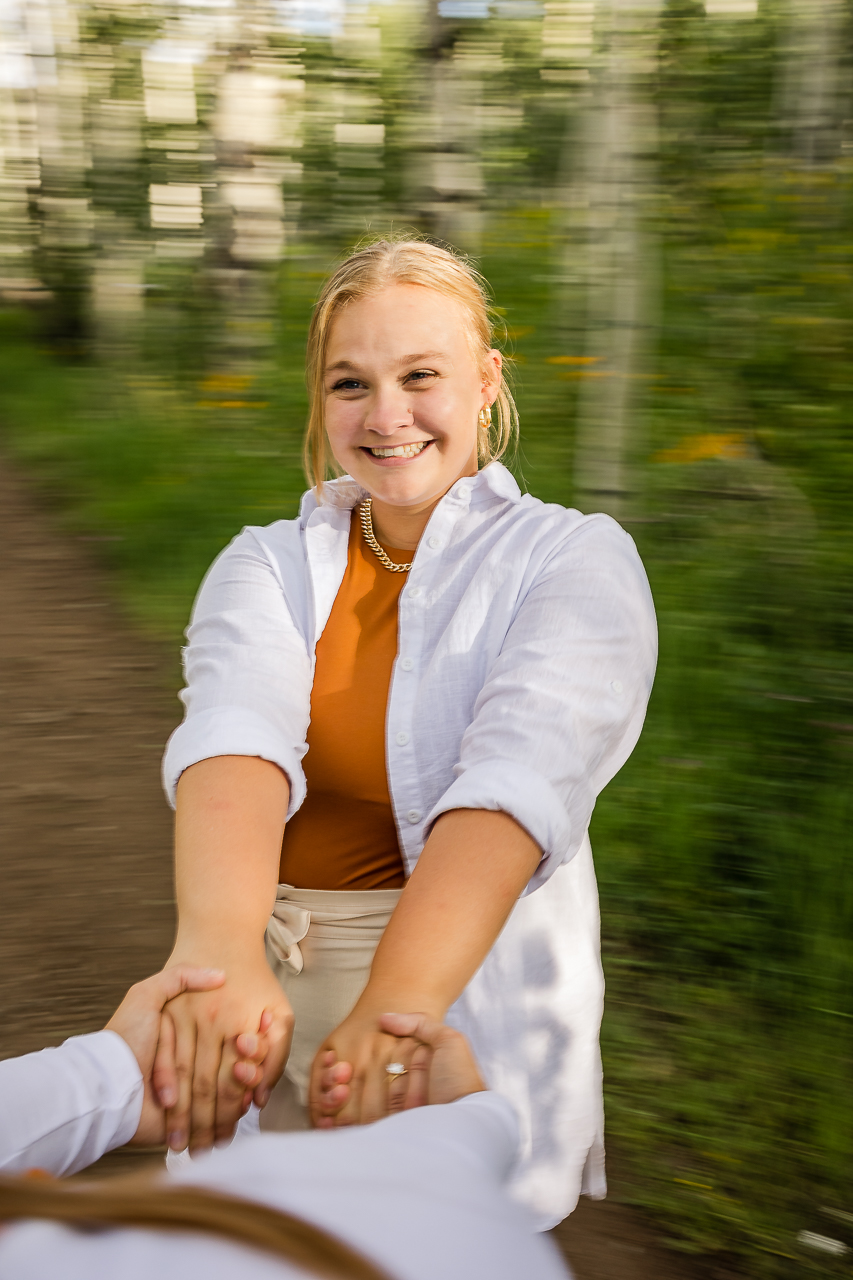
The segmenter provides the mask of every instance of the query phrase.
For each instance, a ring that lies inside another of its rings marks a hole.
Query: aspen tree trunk
[[[37,254],[39,273],[54,297],[46,318],[50,338],[70,353],[79,355],[89,334],[89,301],[92,261],[92,215],[86,181],[89,161],[85,124],[86,78],[81,65],[77,7],[69,0],[46,0],[34,5],[30,16],[30,42],[36,74],[35,93],[37,142],[41,180],[35,202],[39,225],[39,248]]]
[[[781,100],[781,122],[792,153],[799,163],[809,166],[831,163],[838,157],[841,143],[841,128],[848,94],[843,82],[841,60],[845,50],[846,11],[840,0],[790,0],[789,19],[786,27]]]
[[[438,0],[430,0],[427,25],[427,54],[429,62],[426,111],[429,122],[429,163],[426,167],[428,187],[421,195],[422,216],[436,236],[476,256],[480,250],[482,227],[481,199],[484,188],[479,144],[478,111],[481,95],[481,84],[474,65],[460,65],[458,58],[459,26],[439,15]]]
[[[585,116],[576,202],[586,207],[586,238],[583,267],[587,299],[586,360],[581,370],[575,457],[575,493],[580,508],[603,510],[621,519],[631,507],[633,488],[630,462],[637,449],[635,404],[638,379],[642,371],[656,300],[656,266],[653,245],[644,225],[646,197],[651,193],[654,171],[652,158],[656,144],[656,117],[644,85],[656,57],[658,9],[638,5],[635,0],[614,0],[599,13],[605,47],[595,68]]]

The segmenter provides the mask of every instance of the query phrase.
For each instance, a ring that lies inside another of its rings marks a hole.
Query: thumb
[[[410,1037],[434,1049],[446,1035],[453,1032],[445,1024],[425,1014],[410,1013],[404,1014],[386,1013],[380,1016],[379,1023],[381,1030],[400,1038]]]
[[[203,968],[179,963],[154,975],[139,985],[144,989],[151,1000],[160,1010],[169,1001],[186,991],[207,991],[221,986],[225,980],[225,972],[219,969]]]

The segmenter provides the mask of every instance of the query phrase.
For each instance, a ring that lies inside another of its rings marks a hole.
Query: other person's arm
[[[36,1167],[58,1176],[78,1172],[114,1148],[129,1142],[147,1146],[164,1142],[165,1118],[153,1095],[151,1080],[163,1005],[184,990],[209,991],[222,986],[224,973],[181,966],[165,970],[132,987],[104,1031],[68,1039],[63,1045],[0,1062],[0,1172],[14,1174]],[[262,1034],[240,1040],[235,1072],[245,1097],[262,1075],[258,1063],[267,1048]]]

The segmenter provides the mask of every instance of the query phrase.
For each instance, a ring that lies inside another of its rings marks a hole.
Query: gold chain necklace
[[[405,564],[393,562],[378,542],[373,531],[372,516],[372,498],[369,498],[360,505],[359,512],[361,526],[366,542],[384,567],[391,572],[405,573],[411,570],[413,562]]]

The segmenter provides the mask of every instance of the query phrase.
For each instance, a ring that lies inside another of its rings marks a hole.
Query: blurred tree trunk
[[[460,24],[439,14],[439,0],[429,0],[426,48],[425,114],[428,122],[428,162],[414,182],[420,189],[415,201],[420,217],[435,236],[475,256],[480,252],[482,229],[481,200],[484,188],[479,142],[478,116],[481,94],[481,82],[472,59],[462,64],[459,57]]]
[[[39,229],[39,242],[35,257],[39,275],[53,297],[45,316],[49,340],[68,355],[82,355],[90,332],[90,280],[93,261],[93,221],[88,181],[90,161],[85,126],[87,83],[81,60],[76,6],[68,0],[45,0],[28,11],[28,37],[35,77],[35,94],[40,181],[34,208]]]
[[[846,9],[840,0],[790,0],[782,66],[782,80],[779,109],[781,126],[790,150],[799,163],[809,166],[834,163],[840,151],[843,120],[849,95],[842,78],[842,58],[845,54],[845,28],[848,21]]]
[[[575,450],[575,495],[581,509],[602,509],[618,518],[627,514],[634,490],[631,462],[637,451],[635,400],[638,380],[643,370],[657,302],[657,265],[654,244],[645,223],[645,209],[653,189],[657,128],[656,114],[646,82],[656,63],[659,12],[655,6],[642,7],[633,0],[613,0],[599,11],[599,35],[604,47],[595,64],[583,119],[577,165],[579,178],[571,184],[570,201],[585,214],[582,274],[586,295],[585,363],[581,365]],[[577,244],[568,251],[577,256]]]

